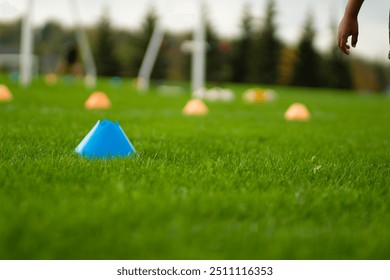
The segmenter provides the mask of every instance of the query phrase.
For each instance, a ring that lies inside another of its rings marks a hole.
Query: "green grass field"
[[[207,103],[211,112],[205,117],[186,117],[180,112],[190,95],[171,97],[152,92],[144,96],[137,95],[128,80],[119,87],[111,87],[106,80],[99,80],[98,89],[106,91],[113,103],[112,109],[105,111],[88,111],[82,106],[90,93],[81,83],[47,86],[40,80],[27,89],[21,88],[2,76],[0,82],[8,84],[14,95],[14,101],[0,105],[0,259],[390,259],[390,98],[340,91],[274,87],[280,97],[272,103],[247,105],[242,102],[241,94],[249,85],[230,85],[238,96],[234,103]],[[96,122],[105,118],[118,121],[138,152],[137,157],[123,159],[91,160],[79,157],[73,150]],[[312,113],[312,121],[300,123],[284,121],[283,113],[292,102],[304,102]]]

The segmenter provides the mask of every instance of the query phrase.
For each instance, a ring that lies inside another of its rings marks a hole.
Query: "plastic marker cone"
[[[115,76],[111,78],[110,77],[109,84],[113,87],[119,87],[122,83],[122,79],[120,77],[116,76]]]
[[[57,80],[57,75],[54,73],[49,73],[45,75],[45,83],[48,85],[53,85],[57,83],[58,79]]]
[[[115,123],[106,119],[101,122],[99,120],[93,128],[80,143],[76,148],[75,152],[85,157],[90,158],[99,158],[122,157],[127,157],[132,155],[135,153],[135,149],[120,126],[118,122]]]
[[[3,85],[0,85],[0,102],[6,102],[11,101],[13,97],[7,86]]]
[[[305,121],[309,120],[311,116],[309,111],[306,106],[300,103],[295,103],[291,105],[285,113],[285,119],[289,121]]]
[[[267,90],[259,88],[253,88],[255,89],[250,89],[245,92],[243,96],[244,101],[248,102],[249,103],[263,103],[271,101],[275,99],[275,92],[271,90]]]
[[[111,102],[105,93],[101,92],[94,92],[87,100],[85,103],[85,107],[88,109],[92,110],[93,109],[107,109],[111,107]]]
[[[182,111],[184,115],[198,115],[196,116],[204,115],[208,113],[208,109],[204,102],[200,99],[192,99],[188,101]]]

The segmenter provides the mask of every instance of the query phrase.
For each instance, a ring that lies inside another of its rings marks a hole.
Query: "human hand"
[[[348,43],[348,39],[351,35],[352,36],[351,45],[355,48],[358,40],[358,36],[359,30],[357,17],[356,17],[345,15],[340,23],[338,31],[338,36],[337,38],[338,46],[342,52],[348,55],[350,54],[350,46]]]

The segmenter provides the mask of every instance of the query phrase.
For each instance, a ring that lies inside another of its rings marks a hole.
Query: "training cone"
[[[3,85],[0,85],[0,102],[7,102],[11,101],[13,97],[7,86]]]
[[[311,116],[309,111],[306,106],[300,103],[295,103],[291,105],[285,113],[285,119],[289,121],[305,121],[309,120]]]
[[[111,102],[105,93],[101,92],[94,92],[94,93],[90,95],[90,96],[85,103],[85,107],[90,110],[97,109],[107,109],[111,107]]]
[[[200,99],[192,99],[188,101],[182,111],[184,115],[198,115],[196,116],[204,115],[208,113],[208,109],[204,102]]]
[[[103,120],[102,122],[98,121],[91,131],[87,135],[80,143],[76,148],[75,152],[82,156],[89,158],[99,158],[122,157],[127,157],[132,155],[135,153],[135,149],[120,126],[118,122],[115,123],[111,121],[107,120]]]
[[[56,74],[54,73],[49,73],[45,75],[45,83],[48,85],[55,85],[57,83],[58,79]]]
[[[250,89],[246,91],[243,95],[243,100],[248,103],[263,103],[267,102],[272,101],[275,99],[275,92],[271,90],[269,90],[258,88],[253,88],[255,89]]]

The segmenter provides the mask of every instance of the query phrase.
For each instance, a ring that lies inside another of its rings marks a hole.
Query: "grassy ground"
[[[276,88],[279,98],[271,104],[246,105],[239,98],[232,104],[208,103],[210,114],[204,117],[185,117],[180,112],[189,96],[169,97],[153,93],[146,96],[137,95],[128,81],[118,87],[112,87],[104,80],[99,81],[99,89],[106,91],[113,103],[113,108],[107,111],[86,111],[82,105],[90,93],[80,84],[59,84],[49,87],[39,81],[26,90],[1,77],[0,82],[8,84],[14,94],[14,101],[0,106],[0,259],[390,259],[390,98],[324,90]],[[73,150],[98,120],[104,118],[118,120],[138,152],[139,157],[111,160],[87,160],[74,154]],[[293,123],[284,121],[283,113],[290,104],[297,101],[305,103],[313,114],[311,122]],[[248,87],[231,85],[238,96]]]

